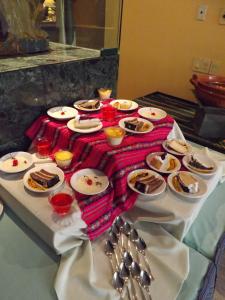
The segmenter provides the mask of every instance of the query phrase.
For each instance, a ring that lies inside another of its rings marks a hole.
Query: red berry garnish
[[[157,114],[153,112],[150,114],[154,116]]]
[[[28,161],[24,160],[24,164],[27,164],[27,162]]]
[[[93,183],[94,182],[90,179],[89,179],[86,181],[88,185],[92,185]]]
[[[13,166],[18,166],[18,160],[17,159],[13,159]]]
[[[61,115],[65,115],[65,111],[64,113],[62,110]]]

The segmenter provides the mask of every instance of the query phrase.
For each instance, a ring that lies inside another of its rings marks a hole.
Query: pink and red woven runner
[[[168,116],[164,119],[154,123],[154,129],[151,133],[137,135],[127,134],[120,146],[114,147],[109,146],[107,142],[103,131],[87,134],[82,134],[73,132],[67,128],[66,122],[57,121],[45,115],[38,118],[27,131],[26,135],[34,142],[37,137],[45,136],[52,141],[52,154],[59,149],[68,149],[74,153],[74,158],[70,169],[65,172],[68,183],[73,173],[79,169],[88,168],[95,168],[104,172],[109,178],[110,184],[107,190],[100,194],[93,196],[76,195],[79,206],[82,212],[82,217],[87,225],[87,233],[92,241],[110,227],[114,219],[123,212],[133,207],[138,195],[127,187],[127,175],[133,170],[146,167],[145,159],[148,154],[152,152],[162,151],[162,143],[167,137],[173,126],[174,121],[172,117]],[[103,121],[103,128],[110,126],[117,125],[119,120],[127,116],[127,114],[118,112],[114,122],[109,122]],[[101,112],[95,114],[91,113],[83,114],[82,112],[83,119],[94,117],[102,118]],[[138,116],[137,112],[133,112],[128,116]]]

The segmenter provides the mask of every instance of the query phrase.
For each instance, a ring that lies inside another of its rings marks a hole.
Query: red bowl
[[[194,74],[192,77],[191,82],[196,88],[200,87],[204,88],[204,89],[214,93],[219,94],[225,95],[225,77],[213,75],[200,75]]]
[[[225,108],[225,95],[217,93],[215,93],[206,89],[202,87],[198,86],[195,91],[196,93],[196,95],[201,102],[207,106],[211,106]]]

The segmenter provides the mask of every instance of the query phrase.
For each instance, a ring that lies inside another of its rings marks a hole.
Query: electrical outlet
[[[211,60],[208,58],[195,58],[193,59],[192,70],[196,72],[204,73],[208,74],[210,69],[211,64]]]
[[[222,9],[221,9],[219,17],[219,24],[224,25],[225,25],[225,8],[224,8]]]
[[[209,74],[216,75],[218,74],[220,67],[221,62],[219,61],[212,61],[210,66],[209,73]]]
[[[199,5],[197,13],[197,20],[204,21],[206,18],[207,11],[208,7],[208,5],[202,4],[200,5]]]

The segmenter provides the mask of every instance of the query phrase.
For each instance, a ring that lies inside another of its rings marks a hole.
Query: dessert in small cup
[[[60,150],[56,152],[55,151],[54,157],[58,167],[62,168],[60,169],[65,169],[69,168],[70,165],[72,161],[73,157],[73,153],[67,150]]]
[[[74,202],[75,196],[73,190],[67,186],[63,186],[63,187],[52,192],[51,193],[48,198],[50,203],[52,207],[54,212],[59,215],[62,216],[66,215],[66,214],[70,213],[72,206],[73,200]]]
[[[109,127],[104,130],[108,143],[112,146],[117,146],[121,144],[123,139],[125,135],[125,130],[117,126],[113,127]]]
[[[102,88],[98,89],[99,96],[101,100],[111,99],[110,98],[112,92],[112,89],[106,88]]]

